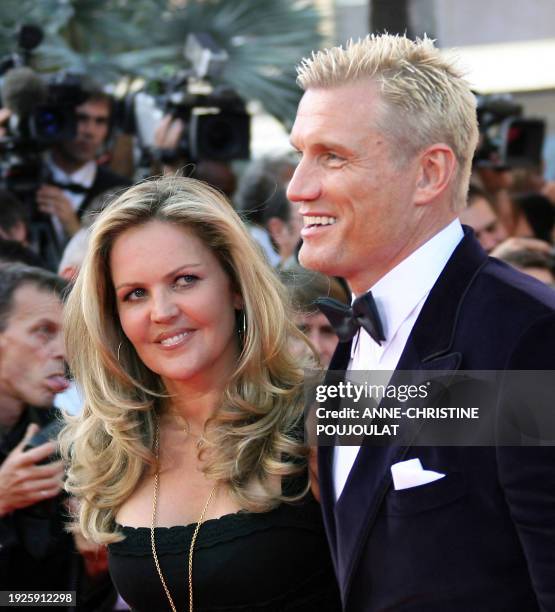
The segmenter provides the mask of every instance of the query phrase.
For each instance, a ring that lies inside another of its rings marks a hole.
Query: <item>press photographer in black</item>
[[[112,99],[88,78],[82,77],[80,87],[84,101],[75,108],[76,130],[74,138],[56,143],[47,154],[46,159],[47,169],[51,179],[37,190],[36,199],[39,211],[50,215],[59,241],[63,244],[81,228],[80,217],[95,196],[118,186],[129,186],[129,180],[116,174],[106,167],[97,164],[97,157],[105,145],[109,136],[112,111]]]
[[[130,184],[129,180],[98,164],[98,157],[107,146],[111,131],[113,108],[112,98],[86,75],[60,73],[48,78],[43,77],[27,66],[10,69],[4,76],[1,92],[4,109],[7,113],[4,120],[0,151],[2,186],[13,193],[20,199],[29,218],[29,239],[32,246],[42,257],[46,266],[56,270],[64,244],[79,230],[83,212],[99,194],[120,186],[125,187]]]

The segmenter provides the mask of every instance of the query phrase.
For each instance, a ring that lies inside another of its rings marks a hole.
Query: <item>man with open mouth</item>
[[[64,280],[47,271],[18,264],[0,265],[0,590],[62,590],[68,588],[69,565],[74,554],[71,536],[64,531],[62,502],[63,468],[61,460],[55,457],[56,445],[48,435],[56,421],[56,411],[52,407],[54,396],[67,388],[68,384],[64,374],[64,351],[62,335],[62,295],[66,285]],[[35,438],[39,431],[44,435],[43,439]]]
[[[304,219],[299,261],[305,268],[346,279],[354,297],[351,309],[326,298],[317,302],[341,339],[329,365],[343,381],[356,370],[393,372],[392,379],[407,371],[424,376],[431,371],[502,371],[503,386],[497,392],[492,411],[509,422],[511,400],[519,417],[529,419],[534,384],[520,385],[520,395],[507,392],[512,371],[555,371],[555,294],[549,289],[488,256],[470,228],[462,225],[459,217],[466,205],[472,161],[478,138],[475,98],[455,65],[445,59],[430,39],[416,40],[384,34],[314,53],[298,66],[298,83],[304,91],[290,139],[300,161],[288,187],[288,196]],[[448,439],[440,445],[418,444],[414,437],[396,438],[388,445],[370,446],[368,436],[358,445],[319,446],[318,459],[321,506],[345,611],[354,612],[400,611],[407,612],[509,612],[555,610],[554,446],[550,433],[536,426],[533,436],[518,440],[540,442],[536,448],[521,448],[493,435],[488,446],[471,446],[467,436],[457,447]],[[544,414],[552,415],[553,376],[543,397],[549,398]],[[408,432],[410,423],[404,417],[399,423]]]

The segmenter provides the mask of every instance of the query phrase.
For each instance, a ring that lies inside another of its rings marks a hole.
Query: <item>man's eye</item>
[[[55,330],[52,326],[48,325],[44,324],[46,325],[41,325],[34,330],[36,335],[41,338],[46,340],[53,336],[55,332]]]
[[[343,161],[343,158],[332,152],[327,152],[329,153],[324,154],[324,157],[325,161],[333,163],[337,163]]]

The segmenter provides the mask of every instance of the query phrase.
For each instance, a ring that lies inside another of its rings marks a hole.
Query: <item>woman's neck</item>
[[[223,388],[212,388],[207,390],[195,389],[188,385],[180,385],[176,383],[167,383],[166,386],[168,392],[171,397],[167,402],[166,407],[166,412],[169,416],[174,415],[178,420],[182,420],[192,435],[202,435],[206,423],[216,412],[220,404],[223,392]]]

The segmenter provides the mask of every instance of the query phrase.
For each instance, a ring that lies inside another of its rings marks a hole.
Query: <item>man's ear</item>
[[[457,161],[453,150],[447,144],[439,143],[431,146],[426,149],[420,154],[414,201],[415,205],[425,205],[431,202],[446,191],[452,182],[457,166]]]
[[[79,267],[69,265],[62,268],[64,269],[59,270],[58,275],[59,276],[64,279],[71,282],[75,281],[76,278],[79,271]]]

